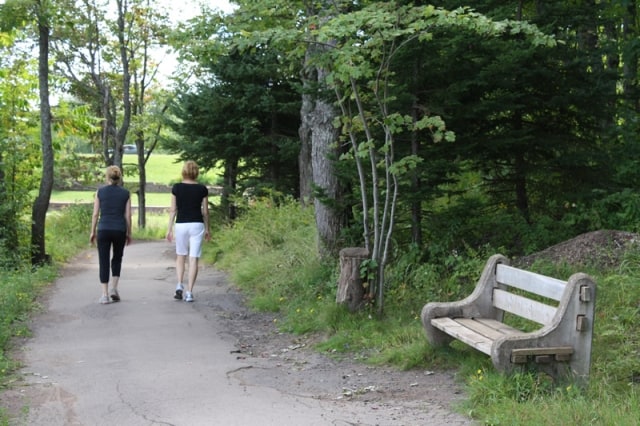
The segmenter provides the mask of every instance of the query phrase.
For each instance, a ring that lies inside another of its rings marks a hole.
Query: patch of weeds
[[[79,204],[80,205],[69,205],[61,210],[48,215],[47,219],[46,236],[46,246],[54,261],[63,262],[76,255],[80,250],[88,248],[92,210],[92,206]]]
[[[37,298],[43,288],[55,278],[56,270],[52,265],[38,268],[19,270],[6,270],[0,271],[0,383],[4,385],[17,366],[17,364],[10,360],[7,354],[13,338],[29,336],[31,332],[27,324],[29,315],[41,308]]]

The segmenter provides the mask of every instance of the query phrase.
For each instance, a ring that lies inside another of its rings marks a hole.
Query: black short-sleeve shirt
[[[176,198],[177,215],[176,219],[176,223],[181,223],[204,222],[202,211],[202,199],[208,197],[208,191],[207,187],[201,184],[194,184],[178,183],[173,185],[172,189],[172,193]]]
[[[129,191],[118,185],[107,185],[98,189],[97,196],[100,201],[100,216],[97,230],[113,230],[127,232],[127,224],[125,219],[126,207],[128,201],[130,197]]]

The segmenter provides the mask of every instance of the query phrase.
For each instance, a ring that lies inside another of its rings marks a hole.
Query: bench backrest
[[[523,270],[500,263],[496,265],[496,281],[499,286],[493,289],[493,306],[499,309],[547,326],[551,323],[557,311],[557,305],[553,306],[510,291],[509,287],[519,289],[558,302],[562,299],[567,287],[567,282],[554,278]]]

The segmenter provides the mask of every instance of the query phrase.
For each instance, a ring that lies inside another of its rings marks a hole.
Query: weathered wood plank
[[[499,289],[494,289],[493,294],[493,305],[497,308],[514,314],[538,323],[544,325],[550,324],[556,312],[556,308],[534,300]]]
[[[435,327],[463,342],[488,355],[491,355],[491,350],[492,340],[465,327],[451,318],[444,317],[440,318],[435,318],[431,320],[431,324]]]
[[[568,346],[563,346],[561,347],[528,348],[513,349],[511,352],[511,362],[517,364],[522,364],[527,362],[529,356],[533,356],[536,363],[548,363],[554,361],[569,361],[573,352],[573,348]]]
[[[512,355],[514,354],[519,356],[521,355],[525,356],[538,355],[570,355],[574,353],[573,347],[569,346],[560,346],[556,347],[544,347],[524,348],[512,349]]]
[[[460,324],[473,331],[493,341],[505,335],[502,330],[494,328],[488,325],[471,318],[456,318],[455,321]]]
[[[484,318],[474,318],[475,321],[486,325],[496,330],[497,330],[506,335],[511,335],[524,334],[522,331],[494,319]]]
[[[505,284],[509,286],[517,288],[558,301],[560,301],[565,290],[567,282],[554,278],[519,269],[499,263],[496,268],[496,278],[497,282]]]
[[[429,303],[424,306],[421,318],[429,341],[435,345],[448,344],[453,338],[490,356],[495,367],[504,372],[514,372],[517,364],[538,362],[540,370],[557,378],[567,378],[572,375],[581,385],[588,382],[596,289],[594,280],[585,273],[575,273],[566,281],[507,266],[508,259],[499,254],[491,257],[486,265],[475,289],[471,296],[458,301]],[[502,322],[512,320],[511,315],[534,322],[544,327],[533,330],[529,323],[525,327],[529,332],[519,330]],[[527,348],[518,348],[524,344]]]

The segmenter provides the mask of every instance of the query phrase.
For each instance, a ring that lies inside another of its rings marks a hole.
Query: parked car
[[[137,146],[133,144],[127,144],[123,145],[123,154],[137,154]],[[109,156],[113,155],[113,149],[112,148],[108,149]]]
[[[137,154],[137,149],[136,145],[131,145],[127,144],[123,146],[123,154]]]

